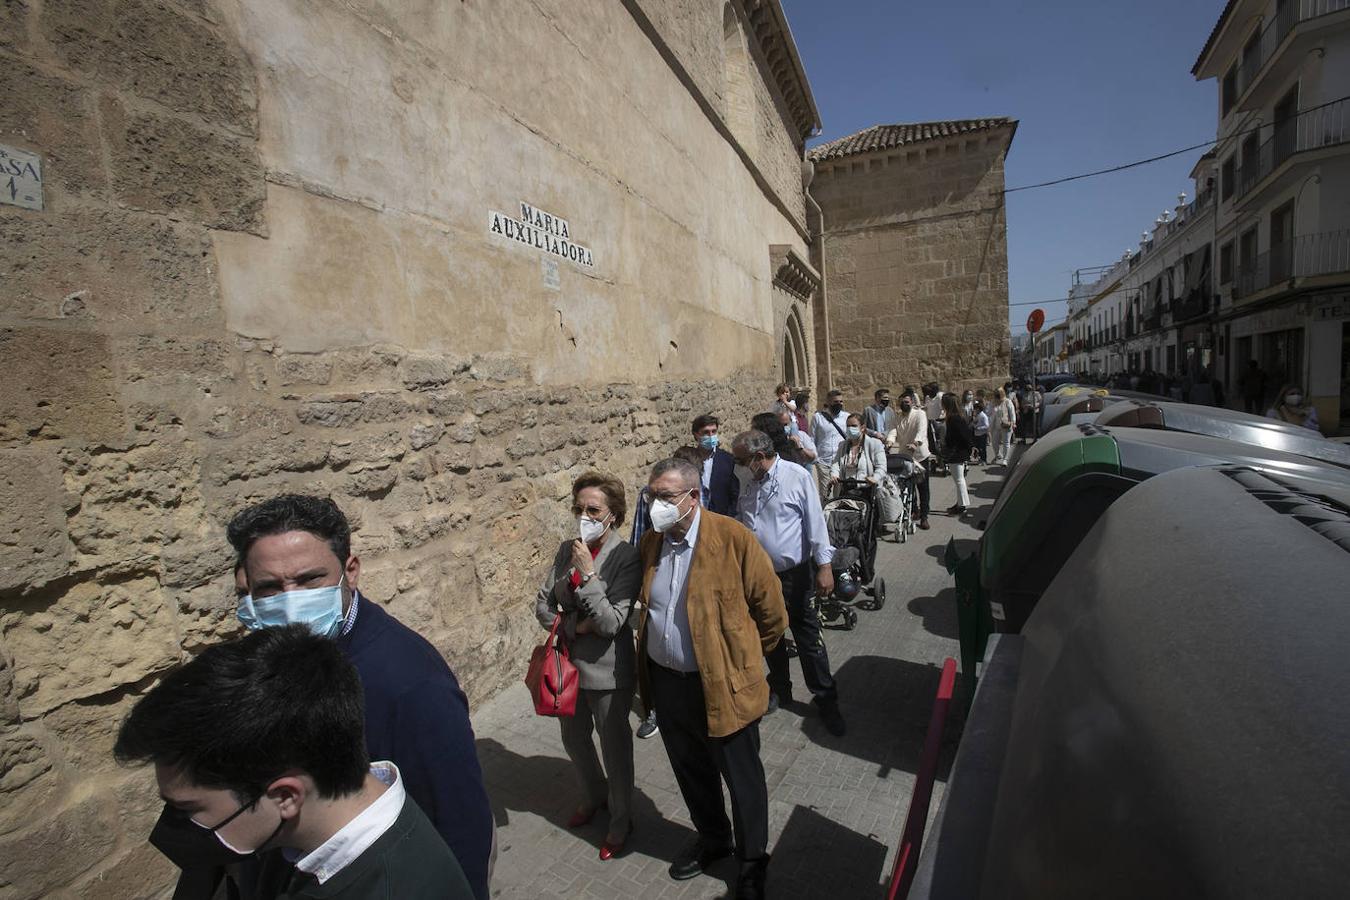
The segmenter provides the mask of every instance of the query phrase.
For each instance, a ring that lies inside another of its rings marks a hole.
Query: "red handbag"
[[[534,649],[524,682],[529,689],[538,715],[557,717],[574,716],[579,685],[579,673],[570,661],[565,642],[559,639],[557,634],[563,617],[559,614],[555,619],[546,642]]]

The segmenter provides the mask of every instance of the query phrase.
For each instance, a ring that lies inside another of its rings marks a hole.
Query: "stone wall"
[[[475,703],[518,678],[537,629],[530,612],[534,587],[567,525],[569,480],[594,465],[638,484],[646,467],[687,438],[690,418],[713,409],[735,430],[770,397],[779,342],[768,247],[786,244],[807,255],[794,224],[763,189],[620,4],[581,4],[564,11],[525,2],[435,4],[172,0],[12,0],[0,6],[0,144],[41,154],[45,179],[42,211],[0,205],[0,349],[6,368],[0,399],[0,900],[163,897],[171,867],[144,842],[158,807],[149,772],[118,770],[108,756],[117,723],[135,699],[193,651],[236,632],[225,521],[244,504],[286,490],[331,494],[352,518],[364,593],[424,634],[448,657]],[[522,200],[568,218],[576,240],[595,252],[593,268],[562,260],[551,274],[544,254],[488,233],[488,210],[513,213]],[[719,32],[723,9],[704,3],[713,25]]]
[[[1010,132],[1004,131],[945,142],[938,140],[819,163],[811,194],[823,209],[826,279],[829,286],[830,353],[833,385],[845,391],[849,407],[866,405],[877,387],[899,388],[935,380],[948,389],[1001,385],[1009,376],[1009,348],[1006,223],[1003,201],[1003,163]]]

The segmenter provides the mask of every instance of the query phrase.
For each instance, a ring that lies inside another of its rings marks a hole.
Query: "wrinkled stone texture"
[[[811,191],[825,214],[824,254],[830,307],[830,351],[834,385],[845,391],[850,409],[870,403],[876,387],[900,388],[932,381],[953,390],[1000,385],[1009,377],[1008,287],[1003,160],[1010,134],[1005,131],[946,141],[936,140],[819,163]]]
[[[144,842],[159,807],[150,771],[117,767],[110,756],[118,724],[138,697],[194,652],[239,633],[225,524],[240,507],[287,490],[332,495],[352,519],[363,593],[428,638],[450,661],[475,704],[518,678],[538,634],[530,600],[558,543],[571,532],[569,484],[586,468],[610,470],[636,489],[650,465],[687,439],[690,419],[713,410],[735,431],[770,398],[784,315],[775,303],[768,247],[786,244],[807,255],[792,219],[802,208],[795,139],[785,132],[774,89],[752,68],[740,72],[749,112],[746,146],[766,184],[760,183],[620,3],[559,6],[516,0],[469,4],[231,0],[0,0],[0,141],[42,155],[45,210],[0,209],[0,640],[0,900],[164,898],[173,868]],[[560,289],[544,286],[537,252],[488,237],[486,211],[514,212],[522,199],[564,216],[599,261],[593,272],[562,264]],[[708,0],[644,4],[717,111],[724,91],[723,4]],[[529,79],[500,77],[502,60],[546,60],[547,92]]]

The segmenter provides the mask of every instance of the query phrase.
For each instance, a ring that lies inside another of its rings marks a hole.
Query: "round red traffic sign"
[[[1033,334],[1039,332],[1044,323],[1045,315],[1042,309],[1038,308],[1030,313],[1027,322],[1027,331]]]

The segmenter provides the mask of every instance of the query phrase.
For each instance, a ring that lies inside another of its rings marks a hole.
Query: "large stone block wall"
[[[936,142],[820,164],[811,189],[825,218],[824,253],[829,296],[831,372],[833,384],[846,392],[846,403],[860,406],[869,402],[876,387],[899,388],[935,380],[950,389],[1000,385],[1009,377],[1009,350],[1006,221],[1002,198],[1003,158],[1008,138],[1006,133],[947,143]]]
[[[332,494],[352,518],[364,592],[425,635],[450,659],[475,703],[516,679],[537,632],[530,612],[535,585],[569,523],[565,502],[572,477],[591,466],[613,470],[636,487],[646,467],[688,439],[689,419],[710,409],[738,429],[772,392],[777,339],[768,246],[802,242],[618,4],[583,4],[564,13],[530,3],[442,4],[123,0],[0,3],[0,143],[41,154],[45,178],[43,211],[0,205],[0,598],[0,900],[164,897],[171,867],[143,841],[159,809],[149,772],[119,770],[109,758],[116,725],[134,700],[192,652],[236,632],[225,521],[243,505],[284,490]],[[559,286],[545,285],[538,253],[488,236],[487,210],[512,211],[521,199],[564,216],[598,261],[592,271],[561,262]],[[528,85],[509,75],[533,64],[542,75]]]

